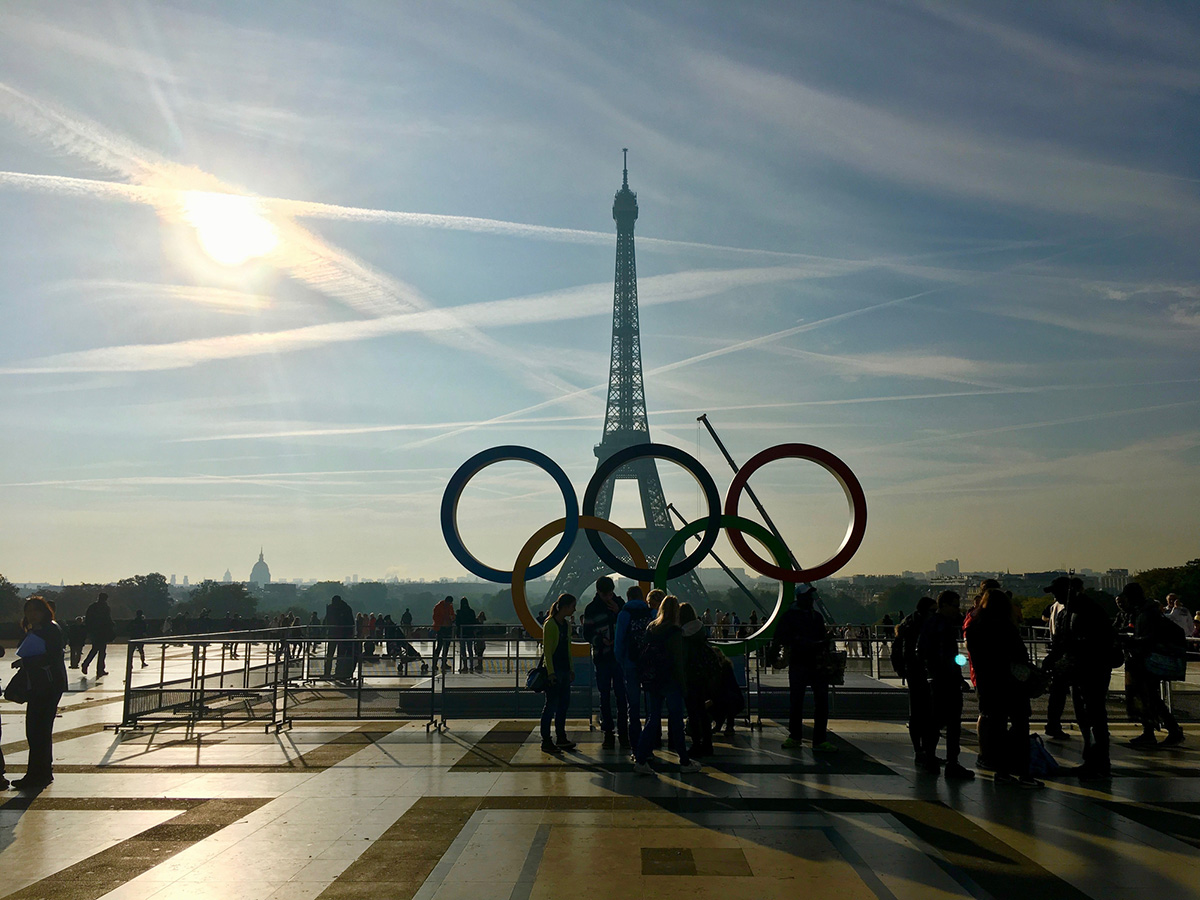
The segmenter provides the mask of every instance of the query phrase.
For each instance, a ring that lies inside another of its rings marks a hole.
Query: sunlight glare
[[[252,198],[231,194],[202,191],[189,191],[183,196],[183,216],[195,229],[199,244],[211,258],[222,265],[236,266],[269,253],[279,244],[279,235],[274,225],[262,215],[260,205]]]

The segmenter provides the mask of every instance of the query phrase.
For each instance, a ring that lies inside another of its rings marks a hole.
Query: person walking
[[[613,749],[619,741],[622,749],[629,749],[629,714],[625,678],[615,656],[615,636],[618,619],[624,603],[614,592],[615,584],[609,576],[600,576],[595,583],[596,594],[584,611],[582,621],[583,638],[591,645],[591,652],[600,706],[600,723],[603,734],[602,749]],[[613,719],[612,700],[615,695],[617,714],[615,724]]]
[[[1114,629],[1100,605],[1083,591],[1081,582],[1077,591],[1072,588],[1057,622],[1050,648],[1043,662],[1045,668],[1070,686],[1078,725],[1083,739],[1083,764],[1068,770],[1070,774],[1082,779],[1101,779],[1110,777],[1109,733],[1106,701],[1112,669],[1123,662]],[[1059,578],[1044,590],[1057,596],[1064,586],[1057,583],[1065,579]]]
[[[1162,680],[1147,669],[1147,659],[1153,653],[1186,655],[1186,640],[1179,629],[1167,619],[1156,603],[1147,599],[1139,582],[1129,582],[1118,597],[1118,605],[1128,611],[1133,623],[1133,635],[1125,641],[1127,698],[1133,718],[1140,720],[1144,732],[1128,742],[1130,746],[1140,749],[1153,749],[1159,746],[1174,746],[1184,742],[1184,731],[1162,698]],[[1154,733],[1162,727],[1168,735],[1160,742]]]
[[[70,652],[70,669],[78,669],[81,663],[84,648],[87,642],[87,626],[83,616],[78,616],[67,625],[68,640]]]
[[[790,698],[789,737],[782,743],[783,749],[798,749],[802,746],[803,724],[803,702],[806,691],[812,689],[814,701],[813,751],[818,752],[835,752],[837,748],[828,738],[829,693],[827,660],[832,649],[832,640],[822,617],[815,609],[816,590],[810,583],[796,586],[793,605],[781,615],[769,656],[773,663],[782,661],[781,653],[786,650]]]
[[[931,756],[935,758],[936,732],[932,725],[932,699],[928,676],[918,654],[918,642],[924,626],[937,607],[937,603],[932,597],[924,596],[918,601],[915,612],[903,619],[897,628],[891,658],[893,669],[905,683],[909,704],[908,730],[914,751],[914,762],[918,767],[928,768]],[[931,744],[931,731],[934,736]]]
[[[145,658],[144,643],[148,630],[148,625],[143,610],[138,609],[130,625],[130,632],[131,644],[129,650],[129,654],[137,653],[140,658],[142,669],[148,666]]]
[[[1014,664],[1029,665],[1028,655],[1018,627],[1014,606],[1007,592],[995,587],[984,593],[965,633],[968,650],[975,675],[980,713],[979,738],[980,755],[995,772],[996,783],[1013,783],[1024,787],[1041,788],[1045,785],[1029,775],[1030,698],[1014,673]]]
[[[647,599],[643,599],[642,592],[638,585],[632,585],[627,591],[625,604],[618,615],[614,630],[614,658],[620,670],[624,682],[628,716],[628,737],[631,748],[636,748],[642,735],[641,706],[642,692],[637,670],[637,660],[647,627],[652,620],[665,593],[659,589],[652,590]],[[647,601],[653,601],[653,608]]]
[[[91,648],[81,667],[82,674],[87,676],[87,670],[93,659],[97,660],[97,678],[106,675],[106,657],[107,645],[115,639],[115,627],[108,602],[108,593],[100,592],[96,601],[89,605],[85,613],[85,621]]]
[[[924,622],[917,644],[918,657],[929,684],[930,709],[923,767],[928,773],[937,774],[940,766],[936,751],[940,731],[944,728],[946,736],[946,762],[944,773],[946,780],[974,780],[975,773],[959,763],[964,679],[958,657],[962,618],[959,593],[952,591],[944,591],[939,594],[935,613]]]
[[[476,614],[465,596],[460,598],[460,604],[455,620],[459,638],[459,673],[473,673],[475,669],[475,648],[474,644],[478,623]]]
[[[578,746],[566,736],[566,716],[569,705],[570,689],[574,676],[570,637],[570,619],[575,613],[578,599],[564,592],[553,602],[543,625],[543,661],[547,671],[547,684],[540,724],[542,752],[557,756]],[[554,739],[550,738],[552,721],[554,726]]]
[[[440,660],[441,671],[446,671],[449,667],[447,660],[453,639],[453,627],[455,619],[453,600],[451,596],[447,596],[435,606],[432,612],[432,620],[434,636],[433,661],[433,671],[435,675],[438,670]]]
[[[24,791],[39,790],[53,781],[52,733],[60,699],[67,686],[67,673],[63,658],[64,636],[47,601],[39,595],[33,595],[26,600],[24,607],[24,622],[27,629],[26,636],[18,650],[18,658],[12,665],[28,673],[30,680],[30,690],[26,708],[26,740],[29,748],[26,775],[12,782],[12,786]]]
[[[686,676],[682,630],[679,623],[680,605],[677,597],[668,594],[661,602],[656,617],[647,627],[643,644],[638,660],[639,680],[648,693],[647,717],[637,745],[634,772],[645,775],[655,774],[649,762],[653,748],[662,739],[662,709],[665,701],[668,714],[668,747],[678,754],[680,771],[686,773],[702,771],[701,764],[690,759],[684,732],[684,716]]]

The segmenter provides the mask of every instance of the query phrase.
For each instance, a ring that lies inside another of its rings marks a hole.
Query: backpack
[[[653,689],[665,684],[671,676],[671,660],[668,652],[665,638],[662,634],[656,635],[644,629],[641,636],[641,647],[637,656],[636,665],[639,682],[644,688]]]
[[[637,666],[647,641],[647,628],[651,620],[650,610],[641,611],[631,611],[626,643],[626,651],[629,662]]]
[[[1040,736],[1036,734],[1031,734],[1029,740],[1029,774],[1034,777],[1042,777],[1055,775],[1061,767],[1047,749]]]
[[[891,650],[891,664],[896,674],[902,678],[907,678],[909,655],[915,655],[915,639],[916,623],[913,614],[904,619],[897,628]]]

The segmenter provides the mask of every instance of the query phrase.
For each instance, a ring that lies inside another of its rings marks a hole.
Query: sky
[[[143,572],[246,579],[261,546],[276,578],[433,578],[465,575],[441,538],[438,507],[449,476],[475,452],[503,443],[534,447],[560,463],[582,497],[602,429],[609,358],[615,239],[611,210],[624,148],[640,208],[636,234],[643,362],[652,438],[695,454],[725,491],[733,474],[695,418],[705,412],[738,463],[777,443],[813,443],[844,459],[865,487],[869,512],[865,542],[841,575],[924,570],[951,556],[969,571],[1174,566],[1200,555],[1200,266],[1195,247],[1200,214],[1200,10],[1183,4],[841,2],[735,4],[36,2],[0,5],[0,571],[14,581],[105,581]],[[556,484],[532,465],[509,461],[486,469],[465,490],[457,516],[467,547],[486,564],[507,570],[529,536],[564,509]],[[849,518],[840,486],[817,465],[786,459],[759,470],[750,481],[802,563],[830,557]],[[689,519],[707,514],[691,476],[661,462],[666,497]],[[628,481],[618,483],[613,520],[638,525]],[[716,553],[741,565],[723,537]]]

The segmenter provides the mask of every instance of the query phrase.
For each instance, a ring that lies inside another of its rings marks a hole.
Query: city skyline
[[[268,546],[272,570],[432,579],[462,573],[442,542],[437,509],[448,476],[478,450],[506,442],[532,446],[558,460],[582,495],[603,425],[615,237],[610,211],[625,146],[638,198],[638,288],[648,417],[654,438],[696,454],[725,492],[732,474],[695,419],[706,412],[739,462],[776,442],[813,442],[844,459],[863,482],[870,512],[865,543],[843,574],[903,572],[914,560],[957,557],[966,571],[1175,566],[1197,556],[1200,486],[1200,263],[1197,259],[1200,12],[1049,3],[1001,10],[877,2],[671,9],[424,5],[355,8],[332,20],[319,4],[289,4],[288,14],[221,1],[198,11],[157,4],[13,3],[0,12],[0,252],[0,412],[12,433],[0,446],[0,571],[15,582],[54,572],[71,584],[153,571],[222,572],[247,547]],[[553,482],[533,468],[510,462],[487,470],[464,495],[459,517],[466,543],[488,564],[507,569],[526,538],[563,509]],[[785,461],[751,480],[801,561],[830,555],[845,528],[845,502],[832,478]],[[665,497],[691,519],[705,514],[689,477],[661,463]],[[617,486],[613,520],[635,528],[637,510]],[[723,536],[715,549],[730,566],[741,563]]]

